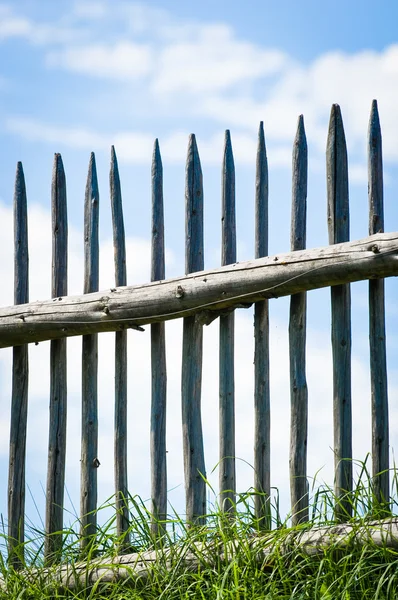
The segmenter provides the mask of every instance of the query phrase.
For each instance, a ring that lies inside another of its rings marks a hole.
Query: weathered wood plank
[[[269,312],[268,299],[255,303],[254,312],[254,334],[255,342],[254,365],[254,408],[255,412],[254,439],[254,489],[260,493],[255,496],[255,512],[260,529],[271,529],[270,498],[270,410],[269,333]],[[268,166],[263,121],[259,128],[256,164],[255,201],[255,258],[261,258],[268,255]]]
[[[46,522],[45,559],[47,564],[56,561],[62,549],[62,535],[54,535],[63,530],[63,515],[66,451],[67,413],[67,352],[66,339],[51,340],[50,355],[50,395],[48,459],[46,497]],[[66,179],[61,154],[55,154],[53,171],[51,195],[52,211],[52,297],[55,298],[67,295],[68,235]]]
[[[97,502],[97,470],[100,464],[98,457],[98,400],[97,396],[98,378],[98,339],[97,334],[83,335],[82,344],[82,433],[81,456],[81,487],[80,510],[81,532],[81,545],[82,549],[86,547],[96,532],[97,518],[96,514]],[[84,293],[88,294],[98,290],[99,280],[99,239],[98,235],[99,223],[99,194],[95,158],[94,153],[91,153],[85,194],[84,215]]]
[[[234,339],[235,317],[234,311],[220,317],[219,368],[219,478],[220,508],[225,511],[234,512],[236,500],[235,429],[235,387],[234,364]],[[230,133],[228,129],[225,133],[224,152],[222,170],[222,211],[221,215],[222,229],[222,245],[221,262],[222,266],[236,262],[236,228],[235,205],[235,170]]]
[[[371,390],[372,416],[372,458],[373,488],[375,499],[379,505],[383,504],[387,509],[390,495],[389,460],[389,419],[386,346],[385,315],[385,295],[383,279],[376,279],[369,282],[369,323]],[[383,181],[382,148],[382,140],[377,103],[375,99],[372,104],[368,133],[368,186],[369,208],[369,235],[380,233],[384,232]]]
[[[202,361],[203,341],[203,327],[194,316],[184,317],[183,330],[182,375],[182,412],[183,446],[186,504],[186,519],[188,523],[203,524],[206,511],[205,467],[201,412]],[[203,188],[202,173],[195,135],[191,134],[189,139],[186,169],[185,203],[186,207],[185,242],[185,266],[186,274],[203,270],[204,264],[203,219]],[[181,286],[181,293],[177,285],[174,292],[175,296],[184,298],[184,291]]]
[[[25,505],[25,472],[28,394],[29,365],[28,360],[28,345],[13,347],[11,413],[8,488],[8,542],[9,562],[16,568],[21,568],[24,558],[24,549],[20,544],[24,543]],[[14,193],[14,300],[15,304],[23,304],[29,302],[29,263],[27,202],[25,181],[22,163],[17,163]]]
[[[307,444],[308,414],[308,394],[306,376],[306,293],[291,295],[290,306],[289,335],[291,420],[290,441],[290,489],[292,513],[292,525],[308,521]],[[303,250],[306,245],[307,180],[308,176],[308,157],[307,144],[303,116],[300,115],[293,149],[292,172],[292,207],[291,230],[291,251]]]
[[[165,531],[161,523],[167,518],[167,473],[166,450],[166,417],[167,385],[165,323],[153,323],[151,327],[151,367],[152,385],[151,408],[151,491],[152,505],[151,512],[153,516],[151,527],[152,533],[156,536],[160,536]],[[157,281],[164,280],[165,276],[164,212],[163,203],[163,170],[158,140],[155,140],[152,162],[152,227],[151,250],[151,281]]]
[[[335,486],[336,500],[335,513],[338,520],[344,521],[351,516],[352,508],[348,495],[352,490],[352,421],[351,398],[351,314],[350,285],[332,286],[331,293],[333,372],[333,392],[335,475]],[[347,153],[345,137],[340,107],[335,103],[331,110],[326,153],[329,243],[334,244],[349,241],[349,213]]]
[[[116,332],[115,339],[115,392],[114,425],[114,469],[116,513],[116,525],[117,535],[119,539],[123,536],[122,550],[130,546],[128,497],[127,450],[127,330]],[[127,286],[125,235],[121,188],[117,159],[114,147],[112,145],[111,150],[110,183],[110,193],[112,216],[115,271],[115,286]]]
[[[62,565],[56,569],[40,570],[41,581],[46,581],[49,587],[60,587],[73,589],[96,585],[96,589],[123,580],[127,586],[130,580],[132,586],[137,586],[137,579],[142,583],[148,580],[161,565],[162,569],[175,571],[177,556],[179,568],[193,572],[204,567],[219,568],[221,562],[224,567],[242,557],[242,550],[248,552],[260,564],[274,566],[281,556],[289,557],[297,550],[308,556],[322,556],[327,548],[334,548],[340,551],[365,546],[397,549],[398,535],[398,518],[379,521],[371,521],[360,527],[356,524],[350,524],[303,528],[287,530],[285,534],[281,531],[260,533],[247,538],[243,542],[239,540],[194,542],[187,544],[185,540],[170,547],[144,551],[125,555],[94,559],[89,563],[83,562]],[[31,569],[26,574],[27,581],[36,582],[38,574],[36,569]],[[0,576],[0,588],[5,591],[7,583]]]
[[[116,331],[128,328],[136,328],[145,324],[196,315],[197,321],[203,324],[208,323],[218,317],[221,311],[244,306],[268,298],[276,298],[314,289],[338,285],[344,283],[390,276],[398,276],[398,232],[375,235],[356,241],[257,259],[172,279],[135,286],[109,289],[96,293],[79,296],[72,296],[22,305],[0,308],[0,348],[25,343],[104,331]]]

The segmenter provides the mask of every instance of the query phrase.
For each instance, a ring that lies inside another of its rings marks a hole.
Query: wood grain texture
[[[306,293],[291,295],[290,306],[289,333],[290,385],[291,415],[289,468],[290,470],[290,487],[292,518],[292,525],[308,521],[307,445],[308,419],[308,393],[306,375]],[[308,151],[303,116],[300,115],[293,148],[292,171],[292,207],[291,230],[291,251],[304,250],[306,243],[307,182],[308,176]]]
[[[369,331],[370,353],[371,393],[372,417],[372,459],[373,489],[376,501],[387,509],[390,495],[389,458],[389,417],[387,371],[385,316],[385,292],[384,279],[376,279],[369,282]],[[368,133],[368,187],[369,209],[369,235],[384,232],[383,179],[382,148],[382,140],[377,103],[375,99],[372,104]]]
[[[192,316],[184,319],[183,328],[182,377],[182,412],[183,446],[186,504],[186,519],[188,523],[197,524],[203,524],[206,511],[205,467],[201,412],[202,365],[203,339],[203,326]],[[186,171],[185,203],[186,207],[186,263],[186,274],[203,270],[204,264],[203,219],[203,186],[201,165],[195,137],[192,133],[189,138]],[[178,286],[175,295],[180,296]]]
[[[347,284],[331,288],[332,336],[333,373],[334,452],[335,456],[335,492],[336,496],[335,517],[341,521],[347,520],[352,515],[352,507],[348,496],[352,490],[352,421],[351,398],[351,309],[350,286]],[[327,178],[329,244],[334,244],[349,241],[349,214],[347,153],[345,137],[340,107],[334,103],[331,110],[328,135],[326,156]]]
[[[152,504],[151,513],[153,517],[151,525],[151,530],[155,536],[161,536],[164,531],[162,523],[167,518],[167,474],[166,451],[166,418],[167,386],[165,323],[156,323],[151,325],[151,368],[152,384],[151,407],[151,436],[150,440],[151,464],[151,492]],[[152,162],[152,227],[151,250],[151,281],[164,280],[165,276],[164,216],[163,201],[163,170],[158,140],[155,140]]]
[[[115,391],[114,424],[114,469],[116,512],[116,529],[119,540],[123,535],[123,542],[119,551],[124,551],[129,548],[130,544],[129,526],[127,456],[127,331],[118,331],[115,336]],[[115,286],[127,286],[125,235],[121,189],[117,158],[113,145],[111,151],[110,180],[110,195],[112,215],[115,279]]]
[[[97,396],[98,378],[98,334],[83,335],[82,344],[82,422],[80,511],[81,531],[81,545],[82,549],[86,547],[96,532],[97,522],[96,512],[97,504],[97,470],[100,465],[98,454],[98,400]],[[94,153],[91,153],[85,194],[84,213],[84,294],[88,294],[98,290],[99,280],[99,240],[98,236],[99,220],[99,194],[95,158]]]
[[[28,360],[28,345],[13,348],[11,406],[8,487],[8,548],[10,564],[15,568],[21,568],[24,558],[24,551],[23,547],[16,548],[24,542],[25,508],[25,472],[28,396],[29,365]],[[17,162],[13,207],[14,219],[14,304],[21,304],[29,302],[29,263],[27,202],[25,181],[22,163]]]
[[[225,511],[234,512],[236,501],[235,428],[235,387],[234,364],[234,339],[235,313],[231,313],[220,316],[219,368],[219,476],[220,508]],[[225,136],[222,171],[222,206],[221,211],[222,233],[222,253],[221,260],[222,266],[236,262],[236,227],[235,204],[235,171],[230,131],[226,130]]]
[[[379,234],[351,242],[262,258],[162,281],[129,287],[113,288],[96,293],[79,296],[72,296],[22,305],[0,308],[0,348],[32,342],[104,331],[117,331],[129,328],[137,328],[145,324],[196,315],[197,321],[202,324],[209,323],[231,307],[247,307],[252,303],[268,298],[276,298],[314,289],[338,285],[344,283],[398,275],[398,233]]]
[[[64,484],[65,480],[67,414],[67,348],[65,339],[51,341],[50,354],[50,385],[49,436],[46,499],[46,523],[45,560],[47,564],[58,560],[62,547],[62,535],[57,535],[63,528]],[[68,237],[67,203],[66,180],[61,154],[55,154],[54,161],[51,195],[52,217],[52,297],[56,298],[67,295]]]
[[[254,366],[254,487],[259,493],[255,498],[255,513],[260,529],[271,529],[270,492],[270,431],[271,427],[270,418],[269,324],[269,312],[268,299],[255,303],[254,312],[254,335],[255,341]],[[268,166],[263,121],[259,126],[256,166],[255,195],[255,258],[261,258],[268,255]]]

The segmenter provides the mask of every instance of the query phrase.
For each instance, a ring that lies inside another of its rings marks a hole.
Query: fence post
[[[206,511],[205,467],[201,412],[202,364],[203,342],[203,326],[196,320],[195,316],[185,317],[183,323],[182,382],[182,416],[184,467],[186,500],[186,518],[188,523],[202,525]],[[195,135],[191,134],[189,138],[186,172],[185,200],[186,204],[185,246],[185,274],[204,270],[203,215],[203,188],[202,173]],[[183,286],[178,286],[175,292],[177,298],[183,298],[184,294]]]
[[[306,362],[305,358],[306,344],[306,292],[291,295],[290,304],[289,337],[291,417],[290,450],[290,483],[292,518],[292,526],[308,520],[307,443],[308,415],[308,394],[306,378]],[[306,245],[307,176],[308,170],[308,163],[307,144],[304,126],[303,116],[300,115],[293,148],[292,183],[291,251],[295,251],[305,249]]]
[[[115,395],[114,418],[114,468],[116,515],[116,526],[118,539],[122,538],[120,550],[127,551],[130,545],[129,525],[127,459],[127,330],[122,330],[115,333]],[[125,235],[121,189],[117,159],[114,147],[112,145],[111,150],[110,183],[110,193],[112,216],[115,276],[115,286],[127,286]]]
[[[373,490],[377,511],[389,512],[390,486],[389,479],[389,419],[386,346],[385,315],[385,290],[384,279],[374,279],[369,281],[369,331],[372,415],[372,460]],[[384,232],[383,181],[382,150],[382,139],[377,104],[375,99],[372,104],[368,133],[368,174],[369,222],[369,235]]]
[[[332,286],[331,291],[333,374],[334,449],[335,457],[335,491],[336,497],[335,516],[338,521],[345,521],[352,516],[352,505],[350,501],[350,495],[352,491],[352,422],[351,399],[351,309],[350,284]],[[331,108],[326,155],[329,243],[334,244],[349,241],[349,210],[347,153],[345,137],[340,107],[335,103]]]
[[[266,299],[255,303],[254,312],[254,335],[255,341],[254,364],[254,406],[255,410],[254,449],[254,488],[257,493],[255,497],[255,513],[260,529],[271,529],[270,492],[270,411],[269,356],[269,303]],[[268,166],[263,122],[260,122],[256,163],[255,202],[255,258],[260,258],[268,255]]]
[[[98,352],[98,334],[91,334],[82,336],[82,434],[81,457],[81,494],[80,503],[81,525],[81,546],[82,550],[94,541],[97,524],[97,470],[100,465],[98,457],[98,402],[97,398]],[[85,194],[84,217],[84,293],[90,293],[98,290],[99,276],[99,243],[98,236],[99,214],[99,195],[95,159],[94,153],[91,153]]]
[[[51,340],[50,353],[50,408],[49,431],[48,462],[46,498],[46,523],[45,560],[48,565],[61,557],[62,541],[63,515],[65,473],[67,418],[67,339]],[[52,298],[67,296],[68,238],[66,182],[62,159],[60,154],[55,154],[52,183],[52,242],[53,246],[52,261]]]
[[[221,510],[234,512],[236,501],[235,429],[235,388],[234,365],[234,343],[235,311],[220,316],[219,372],[219,479],[220,501]],[[224,153],[222,171],[222,248],[221,265],[224,266],[236,262],[236,228],[235,205],[235,170],[230,133],[228,129],[225,133]]]
[[[24,541],[25,481],[26,439],[27,425],[29,368],[28,359],[28,345],[13,347],[12,384],[9,465],[8,484],[8,542],[9,562],[16,568],[21,568],[24,563],[24,549],[22,545]],[[17,165],[14,194],[14,304],[21,304],[29,302],[29,265],[28,242],[27,203],[25,181],[22,163],[18,161]]]
[[[165,322],[151,324],[151,372],[152,378],[151,411],[151,478],[152,516],[151,531],[156,536],[161,536],[165,528],[164,522],[167,516],[167,474],[166,451],[166,413],[167,387]],[[154,146],[152,162],[152,226],[151,249],[151,281],[157,281],[165,279],[164,217],[163,200],[163,172],[158,140],[156,138]]]

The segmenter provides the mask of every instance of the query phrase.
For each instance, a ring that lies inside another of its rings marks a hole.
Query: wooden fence
[[[384,234],[382,156],[381,135],[376,100],[372,103],[368,142],[369,194],[369,238],[349,243],[348,171],[345,136],[339,105],[332,106],[327,143],[327,186],[329,245],[324,248],[306,251],[307,145],[303,119],[300,115],[293,150],[291,253],[268,258],[268,169],[263,123],[259,129],[255,194],[255,260],[236,264],[235,187],[234,161],[230,133],[226,131],[222,173],[222,268],[204,272],[203,215],[203,187],[201,166],[195,135],[189,137],[186,173],[185,277],[165,281],[162,163],[157,139],[155,143],[152,164],[152,244],[151,283],[127,288],[125,238],[121,191],[116,154],[112,147],[110,180],[115,266],[115,288],[98,293],[99,267],[99,195],[95,158],[91,153],[85,196],[84,217],[84,296],[67,296],[68,256],[67,202],[65,177],[61,154],[55,155],[52,183],[52,300],[29,303],[27,200],[22,163],[17,166],[14,202],[15,269],[14,306],[0,309],[0,347],[13,346],[13,373],[8,496],[8,528],[10,553],[24,538],[25,460],[28,390],[28,343],[51,339],[50,413],[46,502],[46,535],[45,555],[48,560],[61,549],[62,537],[50,534],[62,530],[67,420],[66,365],[67,336],[83,335],[81,475],[81,544],[83,548],[96,529],[98,443],[97,390],[97,336],[100,331],[116,331],[115,368],[114,469],[118,535],[128,530],[127,431],[127,330],[151,323],[152,402],[151,409],[151,491],[154,534],[159,534],[167,512],[166,425],[166,382],[165,319],[183,318],[182,401],[183,448],[187,521],[202,523],[206,512],[205,469],[201,411],[202,327],[219,317],[220,325],[220,373],[219,377],[220,467],[219,489],[222,509],[233,512],[235,493],[234,339],[234,309],[255,303],[254,322],[255,347],[254,368],[255,390],[254,479],[256,515],[262,528],[270,528],[270,463],[269,298],[291,295],[289,328],[291,417],[290,452],[291,504],[294,524],[308,520],[307,456],[306,309],[306,290],[331,285],[333,375],[336,518],[343,522],[351,516],[349,498],[353,483],[352,459],[350,282],[369,278],[369,323],[372,418],[372,449],[375,502],[389,504],[389,442],[384,298],[384,277],[397,274],[398,233]]]

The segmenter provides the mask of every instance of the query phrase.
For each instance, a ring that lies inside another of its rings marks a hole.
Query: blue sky
[[[158,136],[163,159],[168,277],[184,272],[184,163],[189,133],[195,132],[202,161],[205,192],[205,267],[220,264],[220,175],[224,129],[231,129],[236,168],[238,261],[253,258],[255,148],[259,121],[264,120],[269,163],[270,191],[270,254],[289,250],[291,179],[291,154],[298,114],[304,114],[309,150],[308,247],[327,245],[325,158],[327,128],[331,104],[337,102],[341,106],[347,138],[350,177],[351,239],[367,236],[366,136],[371,100],[378,99],[384,146],[386,230],[398,230],[398,100],[398,4],[391,2],[256,2],[203,1],[195,4],[180,1],[156,2],[20,0],[16,3],[0,2],[0,232],[2,243],[0,304],[12,303],[12,200],[16,161],[23,161],[30,209],[29,220],[31,300],[50,297],[50,185],[53,154],[61,151],[67,175],[70,234],[70,293],[82,292],[82,228],[84,188],[90,150],[96,153],[101,199],[101,288],[113,285],[111,228],[108,182],[110,147],[114,143],[121,172],[128,254],[128,283],[141,283],[149,278],[150,168],[153,140]],[[325,290],[309,294],[308,367],[310,413],[309,475],[326,465],[323,472],[331,483],[332,414],[329,291]],[[284,509],[288,509],[288,428],[287,335],[288,299],[271,302],[272,389],[272,484],[281,489]],[[130,333],[130,488],[133,493],[149,496],[149,335]],[[31,349],[27,480],[41,511],[45,483],[48,416],[48,343]],[[367,338],[367,283],[353,285],[353,373],[354,455],[361,460],[370,448],[370,407]],[[252,312],[237,312],[237,455],[252,465],[253,404],[252,383]],[[169,480],[172,502],[181,509],[183,489],[179,403],[180,323],[168,324],[169,408]],[[112,335],[103,335],[100,342],[100,500],[112,494],[112,412],[113,396]],[[217,324],[206,328],[203,409],[207,468],[209,473],[217,462]],[[69,432],[67,486],[77,505],[79,479],[80,339],[69,343]],[[10,351],[0,351],[2,441],[0,447],[0,512],[5,513],[10,391]],[[398,346],[395,282],[387,281],[390,404],[393,416],[398,397],[396,362]],[[250,487],[253,473],[242,463],[238,471],[238,489]],[[398,431],[392,421],[391,445],[396,445]]]

